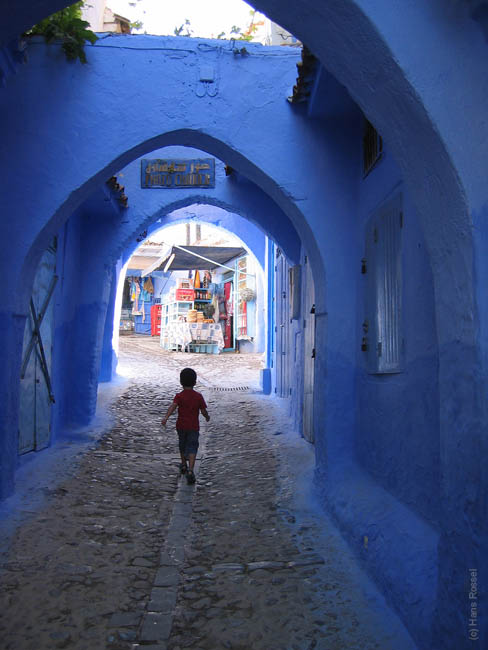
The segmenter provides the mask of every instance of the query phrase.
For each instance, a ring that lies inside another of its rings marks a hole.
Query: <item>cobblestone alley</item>
[[[93,650],[187,648],[206,650],[407,649],[415,647],[401,623],[362,572],[331,522],[312,505],[313,448],[289,430],[282,400],[262,396],[257,390],[259,357],[250,355],[201,355],[163,352],[150,338],[123,337],[119,371],[125,378],[104,406],[110,416],[102,435],[85,432],[85,444],[74,438],[40,454],[19,471],[18,493],[2,507],[0,646],[6,650]],[[196,388],[204,394],[212,420],[203,423],[195,487],[179,477],[174,417],[165,431],[160,420],[178,389],[179,370],[187,364],[195,368],[199,378]]]

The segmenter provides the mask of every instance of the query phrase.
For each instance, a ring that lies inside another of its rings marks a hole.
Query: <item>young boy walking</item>
[[[181,460],[180,469],[182,474],[186,473],[188,485],[195,483],[194,466],[199,443],[199,417],[200,411],[208,423],[210,419],[204,398],[200,393],[194,390],[197,378],[196,372],[190,368],[184,368],[180,374],[180,380],[183,390],[176,395],[165,416],[161,421],[165,428],[170,416],[178,409],[178,415],[176,423],[176,428],[178,435]]]

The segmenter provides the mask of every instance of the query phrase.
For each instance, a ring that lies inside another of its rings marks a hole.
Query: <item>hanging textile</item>
[[[200,283],[200,275],[198,270],[196,270],[195,273],[194,283],[194,287],[195,289],[200,288],[201,284]]]
[[[142,321],[144,324],[145,320],[145,303],[143,300],[142,305]]]
[[[214,321],[218,321],[218,320],[220,316],[219,299],[216,293],[212,293],[212,301],[211,305],[212,305],[214,310],[213,313],[213,317]],[[224,303],[224,310],[225,308],[225,301]]]
[[[135,313],[139,313],[139,307],[138,303],[140,294],[140,289],[139,282],[135,282],[135,296],[133,312]]]
[[[154,288],[151,276],[148,276],[145,281],[143,287],[146,292],[150,294],[153,294],[154,292]]]

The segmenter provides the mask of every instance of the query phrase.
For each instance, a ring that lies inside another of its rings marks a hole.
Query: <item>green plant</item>
[[[80,1],[46,18],[36,25],[32,27],[28,34],[44,36],[45,40],[48,44],[57,41],[62,41],[62,48],[68,60],[75,60],[79,58],[82,64],[87,62],[86,55],[84,50],[85,42],[88,41],[93,44],[98,38],[93,32],[88,29],[89,23],[81,19],[81,9],[84,3]]]
[[[184,23],[179,27],[175,27],[174,30],[174,35],[177,36],[182,36],[191,37],[193,33],[193,31],[191,28],[191,22],[189,19],[185,19],[185,23]],[[185,33],[183,33],[183,30],[185,30]]]
[[[237,41],[252,41],[260,26],[264,25],[264,21],[256,21],[256,11],[252,9],[249,13],[251,17],[250,22],[245,29],[235,25],[230,28],[229,35],[223,31],[218,34],[216,38],[219,39],[227,39]],[[174,36],[181,36],[192,37],[194,33],[189,19],[185,19],[184,23],[178,27],[174,27]],[[242,54],[247,53],[244,47]]]
[[[256,10],[252,10],[248,13],[250,13],[251,19],[249,24],[244,30],[237,26],[233,26],[230,31],[231,37],[235,40],[252,41],[259,27],[260,26],[264,25],[264,21],[255,22],[256,14]]]

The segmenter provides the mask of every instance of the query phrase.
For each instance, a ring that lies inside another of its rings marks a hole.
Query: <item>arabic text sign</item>
[[[187,188],[211,188],[215,187],[215,159],[211,158],[204,159],[181,160],[163,159],[142,159],[141,164],[141,188],[164,188],[168,189]]]

